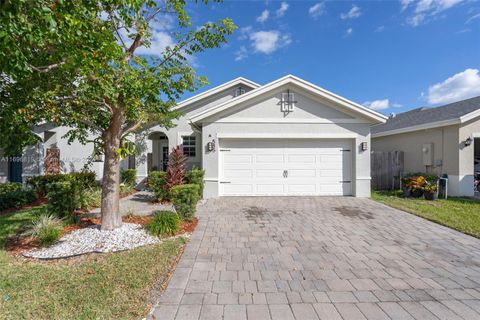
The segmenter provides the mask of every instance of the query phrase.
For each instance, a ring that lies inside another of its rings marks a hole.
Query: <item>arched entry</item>
[[[163,132],[154,132],[148,135],[148,139],[152,140],[152,152],[148,154],[148,172],[157,170],[162,171],[166,171],[168,162],[169,149],[169,145],[168,138]]]

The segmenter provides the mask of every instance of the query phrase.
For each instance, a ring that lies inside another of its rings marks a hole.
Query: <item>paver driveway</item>
[[[480,319],[480,240],[462,234],[398,210],[387,207],[370,200],[345,197],[284,197],[280,198],[224,198],[210,200],[200,206],[198,213],[200,223],[185,251],[168,287],[149,317],[155,319],[301,319]]]

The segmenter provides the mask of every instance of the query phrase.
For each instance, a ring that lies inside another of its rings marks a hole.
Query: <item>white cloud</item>
[[[239,50],[235,53],[235,61],[240,61],[248,57],[248,52],[245,46],[241,46]]]
[[[250,35],[250,40],[252,41],[252,45],[256,53],[257,52],[268,54],[272,53],[282,47],[284,47],[290,44],[291,40],[290,36],[286,35],[281,35],[278,30],[274,30],[270,31],[264,31],[252,32]]]
[[[401,6],[401,11],[403,11],[407,9],[408,7],[414,0],[400,0]]]
[[[379,99],[381,100],[368,101],[363,103],[363,105],[373,110],[381,110],[388,109],[389,107],[389,99]]]
[[[480,13],[474,15],[468,19],[466,19],[468,20],[464,23],[467,24],[476,19],[479,19],[480,17]]]
[[[431,104],[445,104],[469,98],[480,95],[480,70],[469,68],[462,72],[456,74],[442,82],[430,86],[428,90],[427,101]]]
[[[385,26],[382,25],[382,26],[377,27],[375,30],[375,32],[383,32],[385,30]]]
[[[278,18],[284,16],[284,15],[288,9],[289,8],[289,4],[286,2],[281,2],[280,8],[276,10],[276,15]]]
[[[360,8],[358,6],[354,5],[352,5],[352,7],[347,13],[343,13],[340,15],[341,19],[354,19],[360,17],[362,13]]]
[[[345,37],[351,36],[349,35],[352,35],[353,32],[353,28],[349,28],[346,30]]]
[[[256,18],[257,22],[263,23],[267,21],[269,17],[270,12],[268,11],[270,10],[264,10],[261,14],[261,15]]]
[[[433,18],[440,13],[453,7],[467,0],[401,0],[402,7],[402,11],[406,10],[408,7],[412,7],[413,11],[412,15],[407,18],[406,22],[410,25],[415,27],[427,22],[432,18]]]
[[[144,46],[140,46],[136,51],[136,53],[144,55],[148,55],[159,56],[163,54],[165,50],[168,46],[174,46],[175,43],[172,37],[167,33],[163,31],[153,31],[153,33],[150,41],[151,43],[149,47]]]
[[[315,19],[316,19],[325,13],[325,3],[323,2],[319,2],[309,8],[308,12],[311,17]]]

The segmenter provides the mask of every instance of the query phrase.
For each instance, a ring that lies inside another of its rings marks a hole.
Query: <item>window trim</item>
[[[194,134],[189,134],[191,135],[185,134],[187,135],[181,135],[182,149],[185,155],[189,158],[196,158],[197,154],[196,146],[197,144],[197,136]],[[186,139],[188,144],[185,146],[185,144],[185,143]],[[187,147],[188,151],[186,153],[185,147]]]

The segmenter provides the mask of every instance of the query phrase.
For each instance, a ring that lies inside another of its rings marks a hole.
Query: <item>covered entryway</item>
[[[304,195],[352,195],[352,144],[351,140],[323,139],[220,139],[220,196],[253,196]]]
[[[168,138],[165,133],[161,132],[152,132],[148,137],[152,142],[152,152],[148,154],[148,171],[166,171],[167,165],[168,164],[169,146]]]

